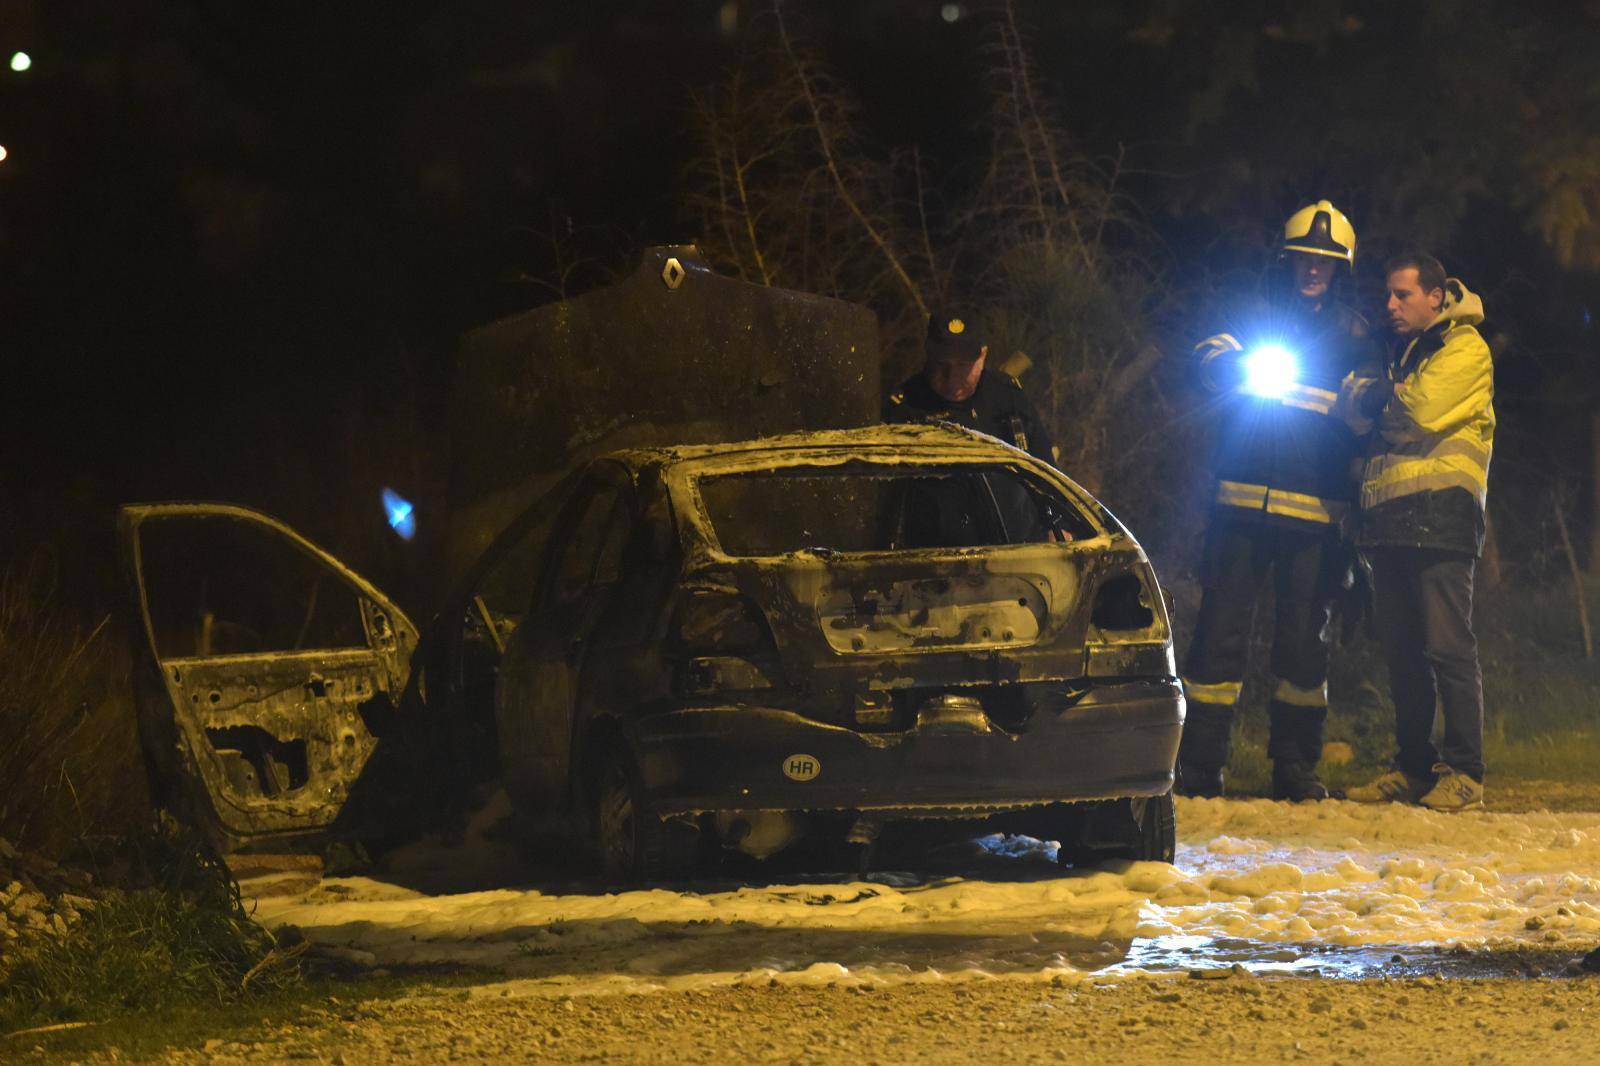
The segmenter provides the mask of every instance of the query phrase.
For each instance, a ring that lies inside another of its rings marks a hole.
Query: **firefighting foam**
[[[1116,863],[1059,876],[1041,848],[1019,848],[1017,839],[988,842],[988,851],[1011,850],[1012,868],[992,878],[980,863],[959,876],[879,874],[869,880],[813,878],[798,884],[714,885],[697,892],[660,888],[619,892],[509,889],[434,896],[373,878],[334,878],[301,895],[261,898],[256,914],[271,927],[293,923],[317,944],[372,965],[466,964],[494,968],[552,994],[652,991],[743,983],[914,982],[981,979],[999,975],[1026,980],[1132,978],[1239,963],[1254,971],[1304,971],[1354,976],[1388,971],[1399,952],[1414,966],[1493,965],[1496,951],[1586,947],[1600,930],[1600,813],[1474,813],[1447,815],[1411,807],[1338,803],[1286,805],[1263,800],[1182,799],[1178,863]],[[501,860],[485,818],[458,849],[435,849],[434,862],[456,865]]]

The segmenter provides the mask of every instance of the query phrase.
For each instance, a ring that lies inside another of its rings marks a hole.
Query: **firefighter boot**
[[[1273,762],[1272,786],[1274,799],[1293,802],[1325,800],[1329,797],[1328,791],[1316,774],[1316,765],[1320,758],[1326,709],[1282,705],[1275,703],[1269,707],[1270,725],[1269,755]]]
[[[1178,752],[1175,788],[1178,795],[1197,797],[1221,797],[1224,792],[1224,770],[1228,760],[1233,707],[1196,701],[1190,701]]]
[[[1298,759],[1285,758],[1273,760],[1272,786],[1274,800],[1295,802],[1323,800],[1329,798],[1328,790],[1317,776],[1314,765]]]

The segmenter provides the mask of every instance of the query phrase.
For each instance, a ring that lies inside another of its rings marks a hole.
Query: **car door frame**
[[[618,491],[608,515],[619,516],[630,534],[638,519],[639,493],[631,471],[620,461],[601,459],[591,464],[554,521],[527,616],[512,640],[507,649],[496,691],[496,718],[501,730],[502,760],[508,790],[526,813],[536,819],[558,819],[566,815],[572,795],[575,750],[583,693],[583,667],[590,648],[587,633],[603,614],[604,603],[584,603],[581,631],[559,640],[551,634],[556,624],[547,620],[559,570],[573,532],[597,494],[608,487]],[[543,663],[565,663],[565,707],[548,710],[525,699],[532,685],[526,675]],[[524,716],[530,737],[548,733],[548,743],[525,743],[511,739],[519,728],[505,719],[513,713]],[[588,576],[590,586],[606,545],[602,539]],[[559,655],[546,650],[562,647]]]
[[[119,561],[125,582],[135,663],[134,686],[139,734],[156,800],[192,824],[223,852],[322,835],[332,828],[378,744],[364,709],[383,699],[397,711],[410,678],[420,633],[405,612],[372,583],[281,520],[250,508],[226,503],[178,502],[130,504],[119,507],[116,521]],[[145,572],[140,533],[145,522],[169,520],[235,521],[300,553],[356,595],[366,647],[198,656],[164,656],[158,644],[150,606],[149,576]],[[256,807],[242,805],[228,792],[222,758],[206,736],[206,726],[191,706],[204,708],[196,692],[186,701],[184,673],[199,664],[202,676],[224,665],[246,680],[252,671],[305,666],[314,680],[318,661],[345,676],[362,675],[368,682],[356,692],[367,699],[356,716],[349,696],[330,698],[325,684],[306,693],[319,720],[343,711],[340,737],[352,736],[361,750],[360,766],[331,773],[334,780],[324,805],[308,797]]]

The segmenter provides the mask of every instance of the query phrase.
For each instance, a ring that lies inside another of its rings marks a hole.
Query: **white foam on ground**
[[[305,896],[260,899],[256,915],[273,926],[292,922],[316,943],[367,954],[381,966],[453,963],[490,967],[552,991],[633,991],[755,981],[787,983],[977,979],[1000,974],[1062,979],[1159,968],[1164,957],[1228,960],[1226,951],[1207,953],[1206,945],[1254,945],[1239,958],[1275,958],[1287,963],[1329,949],[1460,945],[1470,948],[1587,946],[1600,937],[1600,813],[1442,815],[1416,808],[1329,803],[1290,805],[1260,800],[1180,800],[1178,864],[1139,863],[1026,880],[946,878],[911,884],[873,881],[749,887],[700,892],[654,889],[586,895],[507,889],[432,896],[366,877],[330,879]]]

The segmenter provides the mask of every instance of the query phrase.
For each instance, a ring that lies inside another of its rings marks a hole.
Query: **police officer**
[[[1329,794],[1316,775],[1327,709],[1328,622],[1349,566],[1339,527],[1353,500],[1357,439],[1334,410],[1341,383],[1350,372],[1378,365],[1382,353],[1363,318],[1335,298],[1334,287],[1353,265],[1357,237],[1349,220],[1325,199],[1293,213],[1284,226],[1280,268],[1264,299],[1252,301],[1196,347],[1201,385],[1215,396],[1222,423],[1214,468],[1216,488],[1202,565],[1203,600],[1183,673],[1189,712],[1179,751],[1177,791],[1187,795],[1220,796],[1229,752],[1231,723],[1245,673],[1258,592],[1270,576],[1276,598],[1268,754],[1273,762],[1273,794],[1281,800],[1316,800]]]
[[[1025,451],[1047,463],[1055,464],[1054,448],[1049,435],[1018,381],[1011,375],[986,367],[988,350],[975,320],[963,314],[936,312],[930,316],[923,369],[886,398],[882,419],[888,423],[950,422],[988,434]]]

